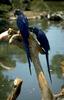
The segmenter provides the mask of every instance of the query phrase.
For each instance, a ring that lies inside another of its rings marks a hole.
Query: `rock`
[[[56,12],[58,13],[48,14],[45,16],[48,20],[56,21],[60,21],[64,19],[64,14],[61,12]]]

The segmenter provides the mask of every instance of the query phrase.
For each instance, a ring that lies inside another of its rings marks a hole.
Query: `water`
[[[49,40],[50,46],[49,58],[50,60],[50,65],[53,64],[51,61],[52,59],[56,59],[52,57],[59,55],[61,55],[59,57],[64,55],[64,47],[63,42],[64,44],[63,40],[64,42],[64,30],[62,30],[62,28],[58,26],[52,25],[48,28],[48,29],[46,33],[47,36]],[[59,73],[57,74],[57,73],[53,74],[52,75],[52,82],[53,80],[52,84],[52,88],[54,89],[51,89],[55,92],[53,93],[56,93],[64,83],[64,77],[63,79],[62,74],[60,79],[58,76],[60,76],[58,74],[61,74]],[[59,66],[57,66],[58,68],[56,69],[59,69]],[[57,58],[58,60],[58,57]],[[60,61],[61,61],[61,60],[60,59]],[[44,62],[43,61],[43,63],[44,63]],[[59,63],[58,62],[58,64],[59,64]],[[54,65],[52,65],[52,66],[53,66]],[[55,85],[56,84],[58,85]]]

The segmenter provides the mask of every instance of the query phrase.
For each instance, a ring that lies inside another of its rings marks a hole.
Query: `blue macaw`
[[[41,48],[42,46],[43,51],[46,55],[46,59],[48,68],[49,75],[51,82],[52,82],[50,70],[49,64],[48,51],[50,50],[50,46],[47,38],[45,34],[42,30],[37,27],[29,27],[29,30],[35,34],[37,38],[38,42],[39,41]]]
[[[26,52],[29,65],[30,75],[31,73],[31,62],[30,61],[31,59],[29,47],[29,43],[28,39],[29,37],[29,33],[28,20],[26,16],[24,15],[22,11],[18,10],[16,10],[14,14],[15,15],[17,15],[17,25],[23,38],[23,41],[25,49]]]

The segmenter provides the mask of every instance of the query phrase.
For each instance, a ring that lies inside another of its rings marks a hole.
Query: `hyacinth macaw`
[[[31,59],[29,45],[29,40],[28,42],[29,34],[29,27],[27,26],[29,26],[27,17],[24,15],[22,11],[18,9],[18,10],[15,11],[14,15],[17,15],[17,25],[19,29],[22,36],[25,49],[26,52],[29,65],[30,75],[31,73]]]
[[[49,41],[48,40],[45,34],[42,30],[37,27],[29,27],[29,30],[35,34],[36,36],[38,41],[39,41],[41,47],[42,47],[44,54],[45,52],[47,64],[48,68],[48,71],[51,82],[52,82],[51,76],[49,63],[48,52],[50,49]]]

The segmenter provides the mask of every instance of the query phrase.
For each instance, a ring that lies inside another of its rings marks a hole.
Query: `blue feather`
[[[31,75],[31,59],[29,47],[29,43],[28,40],[24,39],[26,40],[23,40],[24,45],[27,56],[29,67],[30,73]]]
[[[17,20],[17,25],[20,31],[21,36],[22,34],[23,40],[23,41],[25,49],[26,52],[29,65],[30,75],[31,73],[31,64],[30,60],[31,60],[30,54],[29,43],[28,39],[29,37],[29,30],[28,25],[29,27],[28,22],[28,20],[26,16],[20,11],[18,11],[20,10],[16,11],[15,15],[16,13],[18,15]]]

